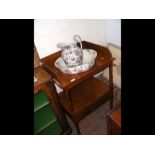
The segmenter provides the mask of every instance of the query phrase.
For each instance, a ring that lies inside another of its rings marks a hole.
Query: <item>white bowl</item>
[[[89,70],[94,64],[95,62],[95,60],[97,56],[97,52],[95,50],[89,49],[83,49],[83,61],[82,65],[74,66],[76,67],[68,67],[64,62],[62,58],[60,56],[55,62],[55,66],[63,72],[63,73],[68,74],[75,74]]]

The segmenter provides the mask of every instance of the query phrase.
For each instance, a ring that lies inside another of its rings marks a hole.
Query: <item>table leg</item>
[[[114,108],[113,107],[113,67],[112,62],[109,66],[109,86],[111,94],[110,103],[110,109]]]

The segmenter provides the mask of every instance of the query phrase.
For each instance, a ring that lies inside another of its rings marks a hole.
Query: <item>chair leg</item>
[[[79,123],[76,123],[74,122],[76,130],[77,130],[77,134],[80,135],[81,135],[80,128],[79,127]]]

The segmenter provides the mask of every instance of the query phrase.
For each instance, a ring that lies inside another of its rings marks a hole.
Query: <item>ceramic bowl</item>
[[[89,70],[94,65],[96,56],[97,56],[97,52],[95,50],[89,49],[83,49],[83,60],[82,65],[80,65],[72,67],[68,67],[64,62],[62,58],[63,57],[59,57],[55,62],[55,66],[63,72],[63,73],[68,74],[75,74],[83,72]]]

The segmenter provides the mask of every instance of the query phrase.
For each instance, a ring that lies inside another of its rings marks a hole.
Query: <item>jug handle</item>
[[[78,35],[74,35],[74,40],[78,43],[80,43],[81,52],[83,47],[82,46],[82,41],[80,36]]]

